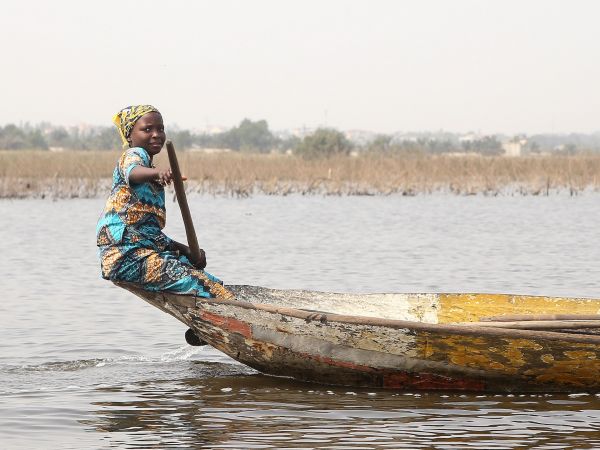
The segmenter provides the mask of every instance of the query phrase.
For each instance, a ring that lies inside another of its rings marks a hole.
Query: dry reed
[[[180,152],[179,158],[182,169],[189,179],[187,191],[207,194],[245,197],[255,194],[279,195],[298,194],[343,195],[412,195],[444,192],[462,195],[497,195],[501,194],[548,195],[553,192],[566,191],[574,195],[587,189],[596,190],[600,189],[600,155],[584,154],[569,156],[537,156],[515,158],[474,156],[399,155],[389,156],[371,154],[357,157],[336,157],[320,160],[308,160],[288,155],[271,154],[267,155],[232,153],[208,154],[197,152]],[[77,151],[56,153],[39,151],[0,151],[0,198],[36,197],[66,198],[106,196],[110,187],[110,177],[119,156],[118,152],[94,151]],[[161,153],[156,159],[157,166],[167,166],[166,154]]]

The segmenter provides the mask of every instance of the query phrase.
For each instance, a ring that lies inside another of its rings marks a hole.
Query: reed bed
[[[356,157],[341,156],[318,160],[307,160],[290,155],[272,154],[267,155],[231,153],[208,154],[200,152],[179,152],[181,170],[188,176],[187,191],[205,194],[245,197],[256,194],[277,195],[301,194],[306,195],[415,195],[441,192],[462,195],[548,195],[559,192],[567,192],[572,195],[588,190],[600,190],[600,155],[586,154],[567,156],[537,156],[513,158],[480,156],[414,155],[364,155]],[[55,153],[39,151],[0,151],[0,198],[46,197],[53,198],[84,198],[106,196],[110,188],[111,175],[120,153],[101,151],[76,151]],[[166,151],[156,157],[157,166],[167,166]]]

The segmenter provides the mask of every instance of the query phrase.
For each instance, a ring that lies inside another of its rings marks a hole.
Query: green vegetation
[[[365,150],[372,153],[395,154],[417,153],[440,154],[456,152],[467,153],[474,153],[486,155],[499,155],[503,153],[502,144],[495,136],[484,136],[480,138],[461,142],[457,140],[455,136],[436,138],[426,136],[411,139],[395,140],[393,136],[389,135],[377,135],[370,143],[366,145]]]
[[[352,145],[344,135],[343,133],[332,129],[326,129],[322,128],[317,130],[312,134],[307,136],[296,146],[295,153],[305,158],[322,158],[340,155],[348,155],[352,149]]]
[[[306,159],[325,158],[336,155],[363,154],[400,155],[413,154],[426,154],[439,155],[451,153],[470,153],[492,156],[504,154],[502,142],[510,142],[520,148],[521,154],[553,153],[571,155],[587,151],[600,151],[600,133],[590,134],[546,134],[527,136],[480,135],[476,133],[460,134],[441,131],[437,132],[403,133],[374,135],[368,132],[355,132],[346,134],[332,128],[320,128],[308,133],[304,132],[298,135],[272,132],[266,120],[253,121],[247,118],[229,130],[217,133],[195,133],[175,127],[167,127],[167,137],[181,150],[196,148],[205,149],[220,149],[243,153],[284,153],[290,151]],[[34,150],[121,150],[120,137],[113,126],[93,127],[88,126],[72,127],[53,126],[47,122],[34,126],[27,124],[19,126],[9,124],[0,128],[0,149],[9,150],[29,149]]]
[[[58,148],[70,150],[112,150],[121,148],[121,142],[115,127],[93,127],[82,129],[74,127],[68,128],[43,123],[34,127],[28,124],[20,127],[10,124],[0,128],[0,149],[9,150],[31,149],[46,150],[53,148]],[[239,125],[225,132],[214,134],[193,134],[187,130],[181,130],[177,128],[167,129],[168,138],[173,141],[177,149],[187,149],[195,147],[227,149],[236,151],[265,153],[275,149],[286,150],[297,146],[298,139],[294,137],[287,139],[279,139],[270,131],[266,120],[253,121],[245,118]]]
[[[264,153],[276,148],[279,143],[277,139],[271,132],[266,121],[262,120],[254,122],[248,119],[244,119],[239,126],[233,128],[228,131],[212,135],[204,134],[196,137],[196,142],[202,146],[210,148],[215,148],[230,149],[236,151],[255,152]]]
[[[3,149],[13,150],[24,149],[40,149],[44,150],[48,148],[47,142],[39,129],[20,128],[12,124],[10,124],[0,128],[0,148]]]

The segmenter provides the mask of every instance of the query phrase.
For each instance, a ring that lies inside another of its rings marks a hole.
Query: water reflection
[[[96,408],[94,418],[81,422],[97,431],[110,433],[111,444],[132,448],[169,448],[192,447],[215,448],[429,448],[460,449],[468,447],[501,449],[506,448],[562,448],[585,442],[588,448],[600,446],[600,400],[595,395],[515,395],[413,394],[371,390],[351,390],[341,387],[331,388],[260,375],[237,375],[222,373],[218,376],[210,376],[201,363],[197,364],[195,377],[176,380],[158,380],[131,385],[117,394],[112,389],[100,388],[93,394],[94,398],[103,397],[108,399],[92,403]]]

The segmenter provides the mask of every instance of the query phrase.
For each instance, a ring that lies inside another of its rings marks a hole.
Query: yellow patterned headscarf
[[[147,113],[154,112],[160,113],[156,108],[150,105],[135,105],[133,106],[129,106],[123,109],[113,117],[113,122],[117,127],[123,143],[123,148],[128,148],[129,146],[128,139],[137,120]]]

